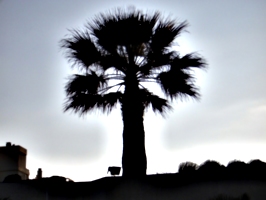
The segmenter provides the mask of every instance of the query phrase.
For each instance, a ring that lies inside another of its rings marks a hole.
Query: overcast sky
[[[173,103],[174,110],[165,118],[154,114],[150,111],[145,114],[146,148],[149,174],[177,172],[180,162],[190,161],[200,164],[210,158],[225,165],[230,161],[236,159],[247,162],[254,158],[266,161],[266,66],[265,48],[266,44],[266,0],[223,0],[219,1],[205,0],[155,0],[151,1],[139,0],[115,0],[111,1],[73,0],[48,0],[44,1],[30,0],[0,0],[0,146],[4,146],[8,141],[22,146],[28,150],[27,167],[30,171],[30,178],[35,178],[38,168],[42,168],[44,176],[60,175],[79,181],[89,181],[107,176],[107,166],[121,166],[122,146],[122,123],[119,107],[108,116],[99,112],[92,113],[83,118],[70,112],[63,113],[63,104],[65,99],[64,86],[67,78],[72,72],[70,66],[59,47],[59,41],[69,34],[68,29],[84,27],[85,22],[100,12],[104,12],[111,8],[133,6],[144,11],[149,10],[160,10],[164,16],[170,16],[180,22],[187,20],[190,25],[177,41],[179,46],[175,47],[182,53],[199,52],[208,62],[208,70],[196,72],[197,84],[201,90],[201,100],[197,102],[192,100],[184,102],[177,101]]]

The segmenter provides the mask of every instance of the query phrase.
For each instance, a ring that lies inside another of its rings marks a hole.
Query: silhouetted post
[[[42,169],[40,167],[37,172],[36,179],[41,179],[42,177]]]

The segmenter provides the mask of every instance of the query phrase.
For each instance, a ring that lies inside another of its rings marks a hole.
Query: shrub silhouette
[[[198,169],[199,177],[204,180],[205,179],[220,179],[224,177],[224,173],[225,167],[216,161],[208,160],[201,165],[200,165]]]
[[[195,173],[196,169],[197,171],[198,165],[192,162],[183,162],[185,163],[181,163],[179,166],[178,173],[183,174]]]
[[[228,176],[234,178],[240,179],[247,178],[248,176],[248,165],[244,162],[236,160],[229,162],[229,164],[228,164],[226,169],[227,173]]]
[[[253,160],[249,162],[248,166],[249,174],[252,178],[262,179],[266,179],[266,163],[261,161],[261,160],[256,159],[258,160]]]
[[[216,161],[211,160],[207,160],[199,166],[192,162],[184,162],[179,165],[178,173],[179,177],[182,181],[187,180],[186,182],[196,181],[196,180],[200,181],[209,180],[230,180],[234,179],[236,180],[249,179],[262,180],[266,180],[266,163],[259,160],[252,160],[247,164],[244,162],[237,160],[230,161],[226,167],[222,165]]]
[[[186,181],[184,182],[189,182],[196,179],[196,177],[198,165],[194,163],[190,162],[184,162],[179,165],[178,173],[183,182]]]

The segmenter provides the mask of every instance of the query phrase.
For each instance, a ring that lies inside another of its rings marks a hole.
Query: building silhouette
[[[26,162],[27,150],[24,148],[18,145],[13,144],[13,145],[9,142],[7,142],[5,146],[0,147],[0,182],[11,179],[23,180],[27,180],[29,177],[29,171],[26,167]]]

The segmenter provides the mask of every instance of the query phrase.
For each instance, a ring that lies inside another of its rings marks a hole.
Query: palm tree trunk
[[[144,106],[139,95],[139,90],[137,82],[131,80],[130,84],[126,84],[125,90],[122,102],[122,106],[121,108],[124,126],[123,133],[123,152],[122,159],[123,177],[138,177],[146,175],[147,162],[146,158],[145,145],[145,135],[143,122]]]

